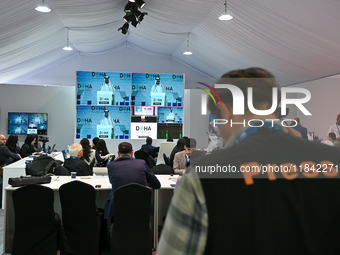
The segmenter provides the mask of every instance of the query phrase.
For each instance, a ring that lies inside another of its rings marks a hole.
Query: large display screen
[[[8,115],[8,134],[14,134],[18,135],[23,134],[30,134],[47,135],[47,126],[48,114],[46,113],[35,113],[15,112],[9,112]]]
[[[182,135],[183,111],[184,74],[142,73],[104,72],[78,71],[76,91],[77,116],[76,139],[98,137],[104,139],[144,139],[149,136],[155,139],[160,138],[167,138],[170,133],[172,138],[180,138]],[[167,128],[163,129],[163,125],[171,125],[172,129],[177,131],[168,133],[163,130],[170,130]]]

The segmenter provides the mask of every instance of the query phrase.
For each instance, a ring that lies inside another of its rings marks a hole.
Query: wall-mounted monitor
[[[47,113],[36,113],[14,112],[9,112],[8,115],[8,134],[14,134],[18,135],[23,134],[23,135],[30,134],[47,135],[47,131],[48,115]]]
[[[99,137],[103,139],[145,139],[145,137],[150,136],[155,139],[160,138],[166,138],[167,129],[173,136],[173,138],[180,138],[182,134],[184,81],[184,74],[146,73],[100,72],[86,71],[77,71],[76,102],[77,108],[76,112],[77,116],[76,139]],[[165,128],[160,136],[159,127],[163,128],[163,124],[171,124],[171,129]]]

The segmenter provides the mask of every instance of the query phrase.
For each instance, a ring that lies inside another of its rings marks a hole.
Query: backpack
[[[49,156],[45,155],[41,155],[33,160],[31,163],[26,164],[25,171],[26,169],[26,175],[37,176],[41,176],[45,175],[49,173],[53,173],[55,167],[59,165],[61,165],[59,161],[60,160],[55,160],[55,159]]]

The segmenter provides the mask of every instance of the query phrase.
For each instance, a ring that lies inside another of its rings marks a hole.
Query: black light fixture
[[[128,32],[129,24],[130,23],[135,27],[137,27],[144,18],[144,16],[148,14],[147,12],[141,12],[137,9],[139,8],[143,8],[145,6],[145,2],[142,0],[128,0],[128,2],[125,6],[124,9],[125,15],[123,18],[125,22],[125,24],[117,30],[120,31],[120,29],[122,33],[125,34]]]
[[[135,1],[139,8],[143,8],[145,6],[145,2],[142,0],[135,0]]]
[[[138,26],[140,22],[139,22],[135,19],[134,18],[131,22],[131,24],[135,27],[137,27]]]
[[[117,31],[122,30],[122,32],[124,35],[128,32],[129,24],[127,23],[126,22],[123,26],[118,29],[119,30]]]

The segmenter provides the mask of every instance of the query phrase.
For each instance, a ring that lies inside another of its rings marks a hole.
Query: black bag
[[[18,178],[19,177],[13,178],[9,178],[8,183],[9,184],[13,187],[24,186],[24,185],[35,184],[43,184],[50,183],[51,181],[51,176],[48,176],[44,175],[46,176],[32,177],[26,177],[22,176]]]
[[[45,155],[41,155],[33,160],[31,163],[26,164],[26,175],[37,176],[42,176],[47,174],[48,173],[53,173],[54,168],[58,165],[58,162],[56,160],[49,156]]]

